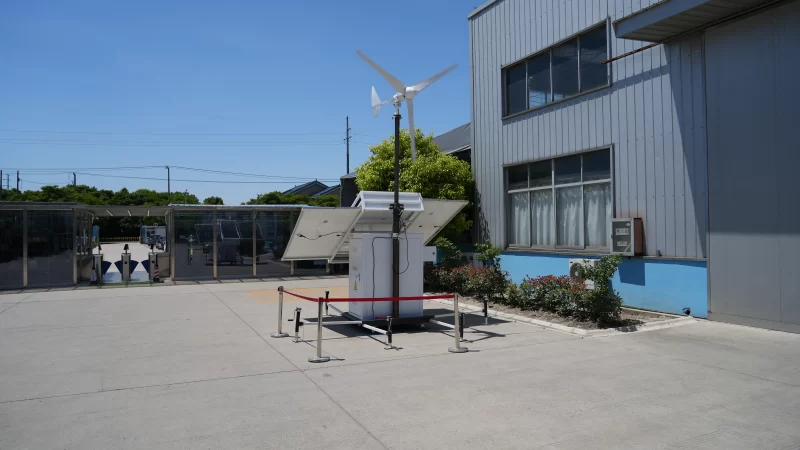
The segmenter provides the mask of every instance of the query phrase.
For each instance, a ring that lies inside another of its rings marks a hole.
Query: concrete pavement
[[[0,295],[0,448],[654,448],[799,448],[800,440],[800,336],[706,322],[670,329],[589,340],[523,323],[470,319],[466,335],[471,353],[457,355],[446,352],[454,340],[447,329],[403,330],[394,337],[399,350],[384,350],[381,334],[372,336],[352,326],[325,328],[323,348],[333,361],[319,366],[306,361],[315,351],[315,327],[304,329],[304,343],[268,337],[276,329],[277,284],[310,296],[346,294],[346,279],[318,278],[267,282],[239,282],[117,289],[85,289]],[[315,315],[314,303],[287,300],[285,316],[302,306],[304,318]]]

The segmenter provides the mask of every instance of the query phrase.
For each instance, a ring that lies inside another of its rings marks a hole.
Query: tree
[[[13,189],[3,192],[3,201],[18,202],[72,202],[89,205],[159,206],[166,206],[169,202],[169,193],[146,189],[141,189],[131,192],[124,188],[116,192],[109,190],[103,190],[84,185],[68,185],[63,187],[55,186],[43,186],[37,190],[20,191]],[[159,215],[149,217],[98,217],[94,218],[94,224],[100,226],[104,234],[114,236],[134,236],[139,234],[139,224],[152,225],[166,225],[165,219]],[[187,192],[179,192],[172,195],[173,200],[178,200],[182,203],[199,204],[197,197]]]
[[[203,204],[208,205],[224,205],[223,199],[217,196],[212,196],[203,200]]]
[[[329,195],[312,198],[310,196],[302,194],[286,194],[279,191],[274,191],[267,193],[261,194],[250,200],[244,204],[251,205],[298,205],[321,206],[331,207],[332,206],[339,206],[340,201],[338,196]]]
[[[336,207],[340,206],[340,197],[333,195],[324,195],[318,197],[312,198],[310,203],[312,206],[331,207]]]
[[[310,200],[309,196],[305,195],[289,194],[285,194],[279,191],[273,191],[271,192],[257,195],[255,198],[251,198],[246,204],[251,205],[276,205],[299,204],[309,204]]]
[[[470,164],[453,156],[442,153],[433,141],[433,135],[425,135],[416,128],[416,138],[417,160],[412,163],[410,148],[410,136],[407,130],[401,130],[400,143],[401,156],[400,163],[400,191],[420,193],[425,198],[472,201],[473,180]],[[367,161],[356,169],[356,182],[360,190],[379,191],[392,191],[394,187],[394,138],[392,137],[370,148],[371,155]],[[469,229],[472,223],[462,210],[439,235],[455,241],[464,231]]]

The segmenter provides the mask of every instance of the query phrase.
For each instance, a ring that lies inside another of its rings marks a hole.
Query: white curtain
[[[532,226],[533,230],[532,234],[533,240],[532,245],[552,245],[554,240],[553,219],[553,211],[552,190],[550,189],[531,191],[531,204]]]
[[[510,244],[517,245],[530,245],[530,220],[529,211],[528,192],[511,194],[511,219],[510,217],[511,227]]]
[[[608,247],[610,238],[610,230],[609,230],[611,214],[611,193],[610,184],[584,185],[585,232],[585,243],[586,247]]]
[[[580,247],[582,246],[580,233],[581,229],[581,216],[582,212],[581,203],[581,186],[576,187],[556,189],[556,209],[557,245],[563,246]]]

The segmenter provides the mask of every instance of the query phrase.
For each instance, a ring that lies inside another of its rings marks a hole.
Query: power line
[[[49,183],[43,182],[38,182],[27,179],[24,179],[20,178],[20,182],[30,183],[38,185],[51,186],[58,186],[62,184],[68,184],[64,182],[53,182]]]
[[[218,147],[222,146],[229,147],[259,147],[282,146],[337,146],[342,144],[338,141],[298,141],[276,142],[197,142],[193,143],[189,142],[167,143],[150,142],[134,143],[117,143],[113,141],[106,142],[96,141],[74,142],[53,140],[53,141],[44,140],[31,142],[21,142],[21,140],[5,139],[0,139],[0,143],[14,145],[33,145],[56,146],[94,146],[117,147]]]
[[[135,132],[104,132],[82,131],[29,130],[0,129],[0,132],[25,133],[60,134],[74,134],[97,135],[132,135],[155,136],[293,136],[316,135],[324,135],[339,136],[341,133],[333,132],[314,132],[292,133],[179,133]]]
[[[103,168],[33,168],[29,169],[21,168],[13,168],[4,170],[18,170],[24,172],[34,172],[27,175],[30,176],[45,176],[61,174],[65,174],[69,175],[75,173],[93,175],[101,175],[99,174],[91,174],[87,172],[117,170],[150,169],[162,169],[163,166],[135,166],[131,167]],[[171,168],[202,173],[207,173],[245,177],[264,178],[268,179],[283,180],[286,182],[308,181],[314,179],[331,181],[336,180],[332,178],[309,177],[305,177],[274,175],[258,174],[235,172],[170,165]],[[106,175],[108,176],[121,177],[117,175]]]
[[[7,168],[4,170],[16,170],[28,172],[39,172],[68,173],[77,170],[105,171],[112,170],[128,170],[145,169],[164,168],[160,165],[158,166],[135,166],[117,167],[95,168],[80,167],[76,168]]]
[[[170,166],[170,167],[179,169],[183,170],[199,172],[204,173],[209,173],[229,175],[252,177],[267,178],[276,178],[290,180],[309,180],[309,177],[278,176],[274,175],[254,174],[235,172],[222,171],[216,170],[195,168],[179,166]]]
[[[236,184],[289,184],[304,180],[313,181],[313,179],[294,180],[276,181],[238,181],[216,180],[203,180],[181,179],[171,179],[171,181],[198,183]],[[167,181],[167,178],[147,177],[124,176],[118,175],[109,175],[89,173],[75,172],[78,174],[90,176],[112,178],[138,179],[142,180]],[[339,181],[332,179],[317,179],[317,181],[329,181],[327,182]]]

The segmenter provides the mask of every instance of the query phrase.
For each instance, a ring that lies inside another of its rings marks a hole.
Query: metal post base
[[[309,356],[308,361],[312,363],[321,363],[330,361],[330,357],[324,356],[318,357],[314,356],[316,357],[310,357]]]
[[[279,338],[288,337],[289,335],[288,333],[282,332],[273,332],[275,333],[271,333],[271,337],[274,338]]]
[[[452,353],[465,353],[469,351],[468,348],[464,347],[452,347],[448,348],[448,351]]]

